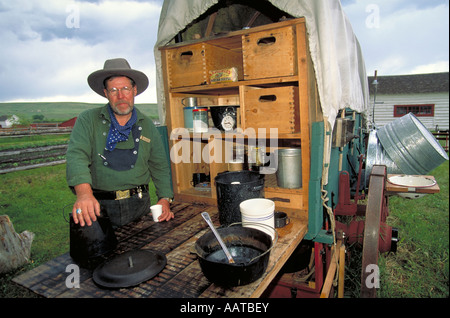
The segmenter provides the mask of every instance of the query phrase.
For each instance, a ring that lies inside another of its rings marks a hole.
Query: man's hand
[[[169,220],[174,218],[174,214],[170,209],[170,204],[167,200],[162,198],[156,203],[162,205],[162,212],[161,216],[158,217],[159,222],[165,221],[169,221]]]
[[[75,186],[75,192],[77,196],[77,200],[74,204],[72,211],[73,217],[75,224],[80,223],[80,226],[84,226],[86,224],[90,226],[97,220],[97,216],[100,216],[100,205],[94,196],[90,185],[86,183],[87,184],[80,184]]]

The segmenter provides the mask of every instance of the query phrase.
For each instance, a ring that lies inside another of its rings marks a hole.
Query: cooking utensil
[[[202,212],[201,214],[211,229],[213,233],[218,241],[224,252],[230,264],[231,263],[235,263],[234,260],[219,234],[215,228],[208,213],[209,212]]]
[[[222,225],[227,225],[238,222],[241,222],[241,214],[239,205],[242,201],[253,198],[264,198],[264,175],[253,171],[242,170],[240,171],[220,172],[214,179],[216,186],[217,200],[219,215],[219,223]]]
[[[195,252],[198,256],[201,269],[206,278],[210,281],[220,286],[230,287],[246,285],[255,281],[260,278],[266,269],[270,258],[270,252],[277,240],[272,241],[271,236],[260,230],[248,227],[242,227],[242,223],[236,223],[226,227],[222,227],[217,229],[222,239],[226,241],[233,256],[236,263],[230,264],[225,257],[220,246],[211,231],[208,232],[198,239],[194,246]]]
[[[278,228],[284,227],[284,226],[289,224],[290,223],[290,219],[285,212],[275,212],[275,216],[274,214],[275,220],[275,227]]]
[[[96,268],[93,273],[93,279],[95,283],[103,287],[110,288],[122,288],[135,286],[154,277],[163,270],[167,262],[165,255],[159,252],[146,249],[139,250],[132,250],[116,256],[108,260]]]
[[[118,243],[116,236],[111,224],[109,217],[104,215],[98,216],[96,221],[90,226],[80,226],[80,224],[75,224],[73,218],[72,214],[70,214],[70,255],[72,259],[80,265],[84,267],[94,268],[100,262],[104,260],[103,256],[113,251],[116,247]]]

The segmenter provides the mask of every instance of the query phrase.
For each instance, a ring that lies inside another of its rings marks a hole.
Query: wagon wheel
[[[385,186],[386,168],[385,166],[379,166],[375,165],[372,169],[370,179],[367,204],[366,209],[364,235],[362,257],[361,282],[361,297],[366,298],[376,298],[376,288],[379,281],[378,276],[379,273],[378,268],[379,242],[380,222],[383,214],[386,208],[386,201],[384,190]]]

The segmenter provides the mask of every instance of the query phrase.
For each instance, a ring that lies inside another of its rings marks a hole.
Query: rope
[[[334,253],[336,260],[336,264],[337,266],[335,278],[333,282],[333,286],[337,286],[337,284],[339,277],[339,270],[338,272],[339,265],[339,261],[338,252],[336,248],[336,244],[335,223],[335,219],[333,211],[331,207],[330,207],[326,204],[329,200],[328,196],[328,192],[323,188],[323,184],[322,183],[321,188],[322,196],[321,194],[322,203],[326,210],[328,215],[329,215],[331,230],[333,238]]]

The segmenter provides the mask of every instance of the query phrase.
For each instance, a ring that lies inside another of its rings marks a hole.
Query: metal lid
[[[152,278],[162,271],[167,262],[165,255],[157,251],[154,251],[142,249],[143,250],[135,250],[123,253],[107,261],[100,265],[94,270],[93,277],[94,282],[101,286],[109,288],[121,288],[135,286],[142,282],[146,281]]]
[[[276,153],[277,152],[279,156],[296,156],[301,155],[301,148],[279,148],[281,149],[276,149]]]

